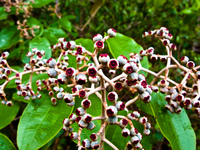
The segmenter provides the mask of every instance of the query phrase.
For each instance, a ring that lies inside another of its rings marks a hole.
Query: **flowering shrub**
[[[21,116],[18,128],[17,143],[19,149],[38,149],[55,136],[62,126],[62,130],[69,134],[71,139],[76,142],[79,150],[91,149],[149,149],[151,146],[148,136],[151,131],[151,125],[147,116],[141,115],[139,111],[135,110],[131,107],[137,101],[141,101],[139,107],[145,112],[155,117],[163,134],[170,142],[174,149],[180,149],[185,146],[180,135],[188,144],[190,149],[195,149],[195,135],[185,112],[183,108],[194,110],[198,117],[200,116],[200,75],[199,66],[195,66],[195,63],[189,60],[188,56],[183,56],[181,59],[182,66],[171,53],[178,48],[171,42],[172,36],[166,28],[162,28],[144,33],[143,37],[153,36],[159,39],[165,47],[166,51],[166,55],[160,55],[156,53],[159,52],[152,47],[144,49],[131,39],[115,31],[114,29],[108,29],[106,37],[98,34],[93,37],[93,44],[84,39],[72,41],[67,41],[63,38],[58,38],[58,43],[52,46],[52,51],[59,51],[60,55],[57,59],[45,57],[45,53],[50,53],[50,51],[39,50],[36,46],[25,56],[29,57],[29,63],[25,64],[23,70],[19,70],[10,66],[6,59],[10,56],[8,52],[3,52],[0,59],[0,79],[2,80],[0,88],[1,104],[9,106],[13,106],[13,110],[19,109],[18,102],[9,100],[7,95],[6,88],[13,87],[15,83],[17,90],[12,99],[23,101],[29,103]],[[152,61],[161,61],[167,65],[157,73],[148,69],[148,61],[147,57]],[[174,81],[175,78],[170,76],[170,69],[181,69],[183,77],[181,81]],[[120,96],[124,91],[132,94],[125,96],[132,99],[123,101]],[[110,51],[111,52],[105,54],[106,40]],[[147,79],[148,75],[153,75],[153,78]],[[3,127],[10,121],[5,120]],[[177,141],[174,142],[173,137],[177,137]],[[118,138],[123,139],[118,143]],[[12,116],[9,120],[13,120]]]

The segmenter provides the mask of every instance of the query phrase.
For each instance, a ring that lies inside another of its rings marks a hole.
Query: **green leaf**
[[[36,29],[33,30],[35,35],[37,36],[41,36],[43,34],[43,30],[44,30],[43,26],[37,19],[33,17],[29,17],[27,20],[27,24],[30,28],[34,28],[33,27]],[[36,28],[37,27],[39,27],[39,29]]]
[[[16,116],[18,112],[20,107],[18,102],[13,101],[13,106],[11,107],[1,104],[0,107],[0,113],[1,111],[0,116],[0,121],[1,119],[0,124],[0,129],[4,128],[6,126],[12,122],[12,121]]]
[[[65,17],[63,17],[58,21],[62,28],[67,31],[70,32],[71,32],[72,26],[71,22],[69,21],[67,16]]]
[[[3,150],[16,150],[15,146],[13,144],[7,136],[1,133],[0,134],[0,148]]]
[[[183,111],[179,114],[173,114],[164,108],[167,102],[166,102],[163,94],[159,93],[152,93],[151,96],[152,96],[152,100],[150,103],[153,112],[155,117],[156,117],[156,121],[158,124],[163,135],[167,138],[171,145],[173,150],[195,150],[196,148],[196,139],[194,131],[192,127],[189,119],[184,109],[181,110]]]
[[[9,14],[5,11],[5,7],[0,7],[0,20],[2,20],[7,19],[8,15]]]
[[[62,122],[64,118],[68,117],[71,112],[73,107],[69,107],[63,100],[59,101],[57,105],[53,106],[51,103],[50,97],[48,96],[47,92],[42,92],[42,97],[41,99],[37,99],[30,102],[25,109],[20,119],[19,126],[18,124],[17,144],[20,150],[34,150],[38,149],[48,142],[50,140],[61,130],[62,126]]]
[[[45,56],[42,58],[49,59],[51,57],[52,51],[51,53],[51,48],[50,44],[47,39],[43,37],[43,38],[36,37],[32,39],[29,44],[29,51],[32,51],[32,48],[37,48],[39,50],[44,50],[45,52]]]
[[[19,40],[19,31],[18,31],[16,26],[8,26],[10,27],[5,27],[0,33],[0,50],[3,50],[8,49],[18,42]]]
[[[107,41],[109,48],[110,51],[114,58],[116,58],[121,55],[123,55],[128,58],[130,58],[129,55],[132,51],[134,53],[138,53],[142,50],[143,50],[142,46],[141,46],[135,42],[132,38],[122,35],[124,34],[117,33],[117,36],[112,38],[109,38]],[[143,57],[145,58],[141,61],[141,63],[144,68],[148,68],[149,64],[148,66],[148,61],[147,57]],[[148,74],[145,72],[140,72],[143,73],[144,75]]]
[[[68,36],[65,32],[64,30],[56,28],[50,27],[44,30],[44,35],[49,41],[52,45],[56,44],[58,42],[58,38],[64,37],[63,38],[69,37]]]
[[[54,0],[34,0],[34,3],[32,4],[33,8],[39,8],[44,6],[52,2],[54,2]]]
[[[154,2],[154,7],[157,9],[161,8],[164,4],[165,4],[166,0],[156,0],[152,1]]]
[[[79,45],[80,45],[86,48],[86,50],[89,50],[87,51],[93,52],[94,50],[94,44],[92,40],[91,39],[87,39],[82,38],[75,40],[76,44]]]

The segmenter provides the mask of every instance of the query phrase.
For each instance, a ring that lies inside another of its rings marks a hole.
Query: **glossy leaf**
[[[41,36],[43,33],[43,29],[44,31],[43,26],[37,19],[33,17],[29,17],[27,20],[27,25],[31,28],[36,28],[33,30],[35,35],[37,36]],[[40,27],[38,29],[35,27]]]
[[[54,0],[34,0],[34,3],[31,5],[35,8],[39,8],[44,6],[52,2],[54,2]]]
[[[1,133],[0,134],[0,149],[5,150],[16,150],[16,149],[13,144],[7,136]]]
[[[89,50],[87,51],[93,52],[94,50],[94,44],[92,40],[91,39],[87,39],[82,38],[75,40],[76,44],[79,45],[80,45],[86,48],[86,50]]]
[[[11,107],[1,104],[0,105],[0,113],[1,111],[0,116],[0,121],[1,119],[0,124],[0,129],[4,128],[6,126],[11,123],[14,118],[15,118],[18,113],[20,107],[18,102],[13,101],[13,106]]]
[[[189,119],[184,109],[181,110],[183,111],[179,114],[173,114],[167,110],[166,111],[165,106],[166,102],[163,94],[159,93],[152,93],[151,96],[152,96],[151,107],[157,122],[163,135],[167,138],[171,145],[173,150],[195,150],[196,148],[196,139],[194,131],[192,127]]]
[[[63,100],[59,101],[57,105],[53,106],[51,103],[50,97],[48,96],[48,92],[44,92],[40,94],[42,94],[42,98],[40,99],[33,100],[28,104],[23,113],[20,119],[20,121],[18,127],[17,144],[20,150],[28,150],[26,149],[33,150],[38,149],[45,144],[50,140],[59,132],[62,127],[62,122],[64,118],[68,117],[71,112],[73,107],[69,107]]]
[[[52,51],[51,53],[51,48],[50,44],[47,39],[43,37],[43,38],[36,37],[34,38],[30,41],[29,47],[29,51],[32,51],[32,48],[37,48],[39,50],[44,50],[45,52],[45,56],[42,58],[49,59],[51,56]]]
[[[63,29],[69,32],[71,32],[72,26],[71,22],[66,18],[68,17],[62,17],[59,21],[59,23],[62,27]]]
[[[5,27],[2,31],[1,29],[0,36],[0,50],[4,50],[9,48],[11,47],[19,41],[19,31],[18,31],[16,26],[8,26],[10,27]]]
[[[2,20],[7,19],[8,15],[9,14],[5,11],[5,7],[0,7],[0,20]]]
[[[109,48],[110,51],[114,58],[116,58],[121,55],[123,55],[127,57],[128,58],[130,58],[129,55],[132,51],[134,53],[138,53],[144,48],[138,44],[131,38],[119,33],[117,33],[117,36],[113,38],[109,38],[107,41]],[[145,58],[141,61],[141,63],[144,68],[148,68],[149,67],[148,62],[148,61],[147,57],[143,57]],[[145,75],[147,74],[145,73],[141,72]]]

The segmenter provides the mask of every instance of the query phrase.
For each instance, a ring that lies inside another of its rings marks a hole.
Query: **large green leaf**
[[[19,149],[22,150],[34,150],[38,149],[45,144],[50,140],[59,132],[62,127],[62,122],[64,118],[68,117],[71,112],[73,107],[69,107],[63,100],[57,102],[59,103],[55,106],[52,105],[51,102],[50,98],[47,93],[49,92],[44,92],[42,93],[42,97],[41,99],[37,99],[30,102],[25,109],[20,119],[19,126],[18,124],[17,139],[17,144]]]
[[[13,144],[7,136],[1,133],[0,134],[0,149],[3,150],[16,150],[16,149]]]
[[[5,27],[0,33],[0,50],[3,50],[8,49],[18,42],[19,40],[19,31],[18,31],[16,26],[8,26],[10,27]]]
[[[0,7],[0,20],[2,20],[7,19],[8,15],[9,14],[5,11],[5,7]]]
[[[43,38],[36,37],[32,39],[29,44],[29,51],[32,51],[32,48],[37,48],[39,50],[44,50],[45,52],[45,56],[42,58],[49,59],[51,56],[52,51],[51,53],[51,48],[50,44],[47,39],[43,37]]]
[[[29,17],[27,20],[27,25],[29,25],[29,27],[34,28],[36,29],[33,30],[35,35],[37,36],[41,36],[43,33],[43,29],[44,31],[43,26],[37,19],[33,17]],[[39,29],[36,28],[38,25]]]
[[[8,125],[16,116],[18,112],[20,107],[19,108],[19,103],[17,102],[13,102],[13,106],[11,107],[1,104],[0,105],[0,121],[1,119],[0,124],[0,129],[1,129]]]
[[[173,114],[167,110],[166,111],[165,106],[166,102],[163,94],[159,93],[152,93],[151,96],[152,96],[151,107],[157,122],[163,135],[167,138],[171,145],[173,150],[195,150],[196,148],[196,139],[194,131],[192,127],[189,119],[184,109],[181,110],[183,111],[179,114]]]
[[[117,36],[112,38],[109,38],[107,41],[109,48],[110,51],[114,58],[116,58],[121,55],[123,55],[127,57],[128,58],[130,58],[129,55],[132,51],[134,53],[138,53],[144,48],[138,44],[131,38],[119,33],[117,33]],[[141,63],[144,68],[148,68],[149,64],[148,66],[148,61],[147,57],[143,57],[145,58],[141,61]],[[143,72],[142,72],[145,76],[147,74]]]

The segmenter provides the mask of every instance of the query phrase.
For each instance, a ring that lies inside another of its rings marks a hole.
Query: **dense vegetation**
[[[32,50],[35,46],[40,50],[44,50],[46,54],[46,58],[54,57],[55,58],[59,57],[60,51],[51,51],[50,47],[58,42],[58,38],[63,37],[68,41],[77,39],[84,46],[90,48],[93,43],[89,40],[98,33],[104,35],[109,28],[115,28],[117,32],[132,38],[145,49],[152,46],[157,50],[159,54],[165,54],[165,50],[162,44],[153,38],[142,38],[142,34],[146,31],[157,29],[163,26],[168,28],[173,37],[172,41],[177,47],[177,51],[173,56],[179,61],[182,56],[187,56],[196,63],[196,66],[200,65],[200,0],[179,0],[175,1],[163,0],[155,0],[121,1],[115,0],[111,1],[105,0],[92,0],[88,1],[80,0],[34,0],[34,4],[32,0],[20,1],[12,1],[0,0],[0,52],[8,51],[10,54],[7,60],[16,70],[23,70],[24,63],[28,63],[30,59],[26,56],[27,52]],[[14,102],[14,106],[8,108],[0,105],[0,118],[4,120],[0,125],[0,136],[7,142],[5,135],[9,138],[15,147],[17,147],[17,131],[20,118],[25,109],[28,111],[27,107],[32,108],[29,102],[17,96],[15,87],[13,83],[9,84],[5,91],[8,99],[10,99]],[[145,140],[150,149],[170,149],[174,146],[172,140],[161,132],[155,116],[153,116],[149,110],[140,103],[131,107],[132,110],[139,110],[142,115],[146,115],[149,119],[152,125],[151,133],[151,137]],[[76,144],[70,140],[69,135],[62,130],[55,135],[50,135],[53,137],[47,140],[43,145],[39,145],[40,149],[76,149]],[[200,149],[200,122],[192,110],[189,110],[177,115],[176,117],[188,116],[196,136],[196,149]],[[165,65],[155,62],[150,64],[149,68],[153,68],[156,72]],[[180,74],[180,70],[175,70],[169,74],[176,80],[181,81]],[[161,100],[165,98],[162,94],[156,97]],[[69,109],[61,114],[63,118],[64,113],[68,113],[73,110]],[[129,97],[123,96],[122,100],[127,101]],[[107,49],[111,47],[109,42],[105,46]],[[112,50],[106,52],[111,55],[114,54]],[[147,80],[151,81],[152,77],[147,75]],[[44,98],[48,99],[48,95],[44,93]],[[52,111],[57,111],[64,108],[58,108]],[[27,81],[29,77],[26,77],[22,80]],[[35,81],[42,76],[32,79]],[[130,93],[121,93],[121,96]],[[0,140],[0,145],[4,142]],[[177,147],[181,147],[179,142]],[[183,121],[188,122],[187,118]],[[9,143],[12,149],[12,144]],[[177,127],[173,129],[179,129]]]

